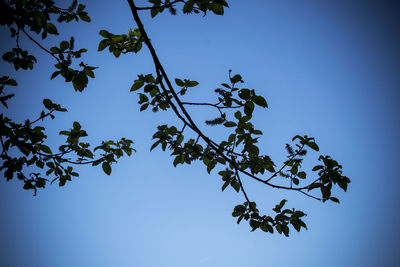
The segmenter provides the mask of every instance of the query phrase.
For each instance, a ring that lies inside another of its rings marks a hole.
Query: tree
[[[137,27],[126,34],[114,34],[102,29],[99,33],[103,37],[98,46],[98,51],[107,50],[117,58],[122,54],[137,53],[145,46],[149,49],[155,68],[155,74],[139,74],[130,90],[139,94],[140,112],[151,108],[155,112],[167,111],[174,113],[182,125],[160,125],[153,136],[154,142],[150,149],[160,146],[163,151],[170,150],[174,166],[200,161],[204,163],[209,174],[216,168],[222,180],[222,191],[229,187],[243,194],[244,202],[234,207],[232,216],[237,218],[237,224],[246,219],[253,231],[259,228],[263,231],[273,233],[274,229],[279,233],[288,236],[290,224],[297,231],[307,227],[302,218],[306,215],[303,211],[284,208],[287,200],[283,199],[273,209],[275,216],[261,215],[255,201],[251,200],[242,183],[243,177],[247,177],[272,188],[294,191],[323,202],[329,201],[340,202],[331,192],[334,184],[346,191],[351,180],[342,174],[342,166],[330,157],[321,155],[318,159],[321,163],[312,168],[315,178],[310,178],[302,167],[303,158],[307,155],[307,149],[320,151],[313,137],[296,135],[292,140],[292,144],[286,144],[287,158],[281,165],[275,165],[270,156],[261,153],[258,144],[258,140],[262,134],[251,122],[255,108],[268,109],[268,104],[264,97],[257,94],[254,89],[242,88],[243,78],[229,70],[228,81],[215,90],[217,97],[216,102],[188,102],[184,100],[185,93],[192,88],[198,86],[199,82],[188,79],[175,78],[173,83],[159,59],[139,16],[138,11],[150,11],[152,18],[165,11],[175,15],[179,7],[186,14],[201,14],[205,16],[210,12],[220,16],[228,6],[226,0],[149,0],[149,6],[137,7],[133,0],[127,0]],[[60,131],[60,135],[66,136],[66,142],[59,147],[58,152],[46,145],[45,128],[38,123],[49,117],[55,119],[55,112],[66,112],[66,109],[48,99],[43,99],[45,110],[37,118],[18,123],[2,114],[1,122],[2,165],[0,169],[8,181],[15,176],[24,182],[23,188],[33,190],[35,195],[38,188],[44,188],[48,182],[52,183],[58,180],[59,186],[63,186],[75,176],[80,175],[73,169],[75,165],[101,165],[104,172],[110,176],[112,164],[125,154],[130,156],[134,150],[130,139],[123,138],[118,141],[104,141],[93,149],[80,139],[88,135],[78,122],[74,122],[71,129]],[[12,37],[16,43],[16,47],[3,55],[3,60],[12,63],[15,69],[32,69],[37,59],[27,51],[20,48],[19,39],[20,35],[24,35],[46,53],[55,60],[55,71],[51,74],[51,79],[62,76],[66,82],[71,82],[75,91],[81,91],[85,89],[96,68],[82,62],[76,68],[74,63],[87,49],[75,49],[73,36],[48,49],[38,42],[35,33],[44,39],[49,35],[59,35],[58,29],[52,22],[57,17],[58,23],[80,20],[90,23],[90,18],[85,10],[85,6],[74,1],[69,8],[60,8],[51,0],[1,1],[1,24],[9,28]],[[221,127],[230,133],[221,141],[206,135],[192,118],[186,106],[197,106],[214,109],[218,117],[208,119],[204,122],[210,126]],[[7,101],[15,95],[5,93],[6,86],[17,86],[17,81],[4,75],[0,81],[1,102],[7,108]],[[315,189],[319,189],[320,195],[315,194]]]

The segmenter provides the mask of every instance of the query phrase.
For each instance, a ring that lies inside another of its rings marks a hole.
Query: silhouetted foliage
[[[275,230],[288,236],[290,224],[297,231],[307,227],[303,220],[306,215],[303,211],[284,208],[287,200],[283,200],[273,208],[274,216],[262,215],[257,207],[256,202],[251,201],[242,183],[242,176],[258,181],[262,185],[274,188],[295,191],[317,200],[340,202],[332,193],[333,186],[337,185],[346,192],[350,179],[342,175],[342,166],[329,156],[319,156],[320,165],[313,166],[311,174],[302,169],[302,162],[307,153],[306,148],[319,152],[319,148],[313,137],[296,135],[292,140],[292,144],[286,144],[287,159],[279,166],[274,163],[269,155],[263,154],[258,145],[259,138],[263,134],[252,122],[254,109],[268,109],[267,100],[254,90],[242,87],[244,82],[240,74],[233,74],[230,69],[228,80],[215,90],[216,102],[184,102],[185,93],[192,88],[198,86],[199,82],[188,79],[174,78],[172,83],[157,55],[138,15],[138,11],[149,11],[153,18],[166,10],[175,16],[180,8],[184,14],[200,14],[205,16],[210,12],[221,16],[228,5],[225,0],[149,0],[149,6],[137,8],[133,0],[127,0],[137,27],[126,34],[114,34],[103,29],[98,33],[103,37],[98,46],[98,52],[106,49],[117,58],[122,54],[137,53],[145,46],[149,49],[154,63],[155,73],[139,74],[129,91],[138,93],[140,110],[164,111],[173,112],[180,121],[180,125],[159,125],[153,136],[154,142],[150,150],[160,146],[163,151],[169,150],[173,159],[173,165],[190,164],[195,161],[203,162],[208,173],[217,168],[222,181],[222,191],[229,187],[243,194],[245,203],[234,206],[232,215],[240,223],[243,219],[247,221],[253,231],[257,229],[271,233]],[[36,119],[18,123],[2,114],[0,135],[2,148],[1,156],[2,164],[0,169],[8,181],[16,177],[24,182],[23,189],[33,189],[36,195],[37,188],[44,188],[49,180],[57,181],[61,187],[74,176],[79,176],[72,166],[80,164],[101,165],[106,174],[111,175],[111,165],[125,154],[130,156],[133,151],[131,140],[123,138],[119,141],[104,141],[94,149],[90,149],[90,144],[80,140],[88,135],[78,122],[73,123],[72,128],[59,132],[67,138],[55,153],[46,143],[45,127],[40,126],[40,122],[49,118],[54,119],[57,112],[68,112],[66,109],[48,99],[43,99],[44,109]],[[12,63],[16,70],[33,69],[37,59],[19,46],[19,35],[24,35],[55,60],[55,69],[50,79],[61,75],[67,82],[71,82],[75,91],[84,91],[96,68],[81,62],[75,68],[73,63],[88,50],[84,48],[76,49],[73,36],[48,49],[41,45],[36,39],[37,34],[44,40],[48,35],[58,35],[59,31],[55,23],[67,23],[74,20],[79,21],[90,22],[90,18],[85,10],[85,6],[74,1],[68,8],[57,7],[52,0],[1,0],[0,4],[1,16],[0,23],[8,28],[17,46],[3,55],[3,60]],[[226,136],[226,140],[220,141],[205,135],[194,121],[185,107],[197,106],[216,110],[218,116],[205,121],[206,125],[222,127]],[[0,79],[0,100],[4,107],[8,108],[7,101],[15,95],[5,93],[5,87],[18,85],[14,79],[5,76]],[[36,166],[37,171],[32,171],[32,166]],[[314,193],[318,188],[320,193]]]

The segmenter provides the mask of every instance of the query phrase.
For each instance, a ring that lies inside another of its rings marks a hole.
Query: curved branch
[[[51,55],[54,58],[60,63],[61,63],[60,59],[55,56],[54,54],[44,47],[32,37],[22,28],[21,27],[22,32],[33,42],[43,50],[47,53]]]
[[[166,73],[148,36],[145,30],[137,11],[138,10],[133,1],[134,0],[127,0],[131,10],[134,19],[138,26],[145,43],[147,46],[153,59],[157,75],[160,80],[160,85],[167,96],[170,91],[174,99],[178,105],[176,106],[169,98],[168,101],[177,116],[185,123],[205,141],[216,153],[232,165],[236,169],[240,172],[262,183],[274,188],[290,190],[295,191],[300,191],[309,187],[296,188],[272,184],[267,181],[260,178],[243,169],[239,168],[235,162],[224,154],[218,146],[200,130],[194,122],[182,103],[174,89]],[[163,80],[165,81],[167,86],[169,90],[166,89]],[[177,106],[179,107],[183,115],[178,110]]]

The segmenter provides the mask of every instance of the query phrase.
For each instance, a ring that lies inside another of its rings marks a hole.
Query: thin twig
[[[243,107],[243,105],[239,106],[230,106],[232,107],[224,106],[218,106],[218,104],[207,103],[203,103],[187,102],[182,102],[183,105],[191,105],[206,106],[210,106],[220,109],[232,109],[239,108]]]
[[[173,1],[168,4],[162,6],[150,7],[136,7],[137,10],[149,10],[153,9],[166,8],[172,7],[173,5],[179,2],[185,2],[182,0],[176,0],[174,1]]]
[[[283,166],[269,178],[266,180],[264,181],[268,182],[279,174],[293,159],[301,152],[304,147],[304,143],[299,150],[289,158]]]
[[[235,168],[236,177],[237,177],[241,190],[246,200],[249,205],[250,208],[253,212],[258,213],[253,207],[251,204],[251,203],[244,188],[238,172],[238,170],[239,169]]]
[[[37,45],[43,50],[49,54],[54,58],[60,63],[61,63],[60,59],[54,55],[54,54],[44,47],[38,42],[33,38],[22,28],[21,29],[28,38]]]

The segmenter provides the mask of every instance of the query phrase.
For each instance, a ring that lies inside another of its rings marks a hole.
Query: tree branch
[[[49,54],[54,58],[60,63],[61,63],[60,59],[55,56],[54,54],[44,47],[38,42],[33,38],[22,28],[21,29],[28,38],[43,50]]]
[[[194,122],[182,103],[174,89],[166,73],[148,36],[145,30],[137,11],[138,10],[133,1],[134,0],[127,0],[131,10],[134,19],[138,26],[145,43],[147,46],[153,59],[157,75],[160,80],[160,85],[166,95],[168,95],[168,91],[172,93],[173,99],[176,101],[177,107],[169,98],[168,101],[177,116],[185,123],[205,141],[216,153],[232,165],[236,169],[240,172],[262,183],[274,188],[290,190],[295,191],[300,191],[308,187],[296,188],[272,184],[267,181],[260,178],[243,169],[239,168],[235,162],[224,154],[222,150],[210,139],[206,136],[201,131]],[[163,82],[164,79],[169,90],[167,90]],[[178,110],[177,106],[179,107],[180,111]],[[181,111],[184,114],[182,116]]]

